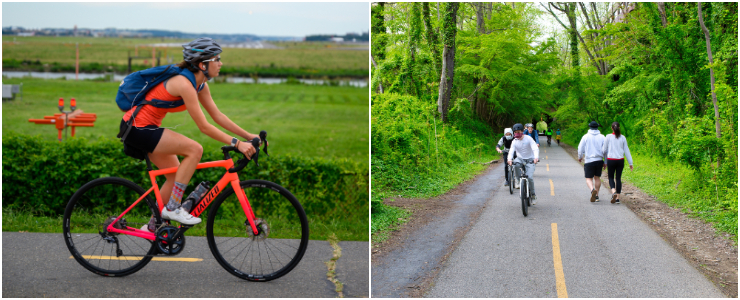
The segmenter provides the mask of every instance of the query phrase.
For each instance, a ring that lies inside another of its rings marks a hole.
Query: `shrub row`
[[[470,103],[463,99],[456,101],[450,110],[448,123],[441,123],[436,113],[436,104],[429,101],[421,100],[416,97],[391,93],[372,95],[372,143],[373,201],[378,201],[375,191],[395,191],[410,196],[427,197],[442,193],[468,177],[467,173],[473,172],[469,163],[476,160],[481,161],[493,158],[495,151],[495,143],[492,139],[493,132],[470,111]]]
[[[146,189],[151,186],[145,163],[126,156],[119,141],[107,139],[88,141],[83,138],[75,138],[60,143],[10,132],[4,135],[2,141],[2,207],[30,209],[40,215],[57,215],[62,214],[69,199],[78,188],[93,179],[110,176],[121,177],[132,181]],[[369,173],[357,163],[347,160],[330,161],[319,159],[286,156],[282,157],[260,157],[260,168],[251,163],[240,174],[241,180],[260,179],[271,181],[283,186],[292,192],[302,204],[309,218],[328,220],[343,218],[366,223],[368,219]],[[213,168],[196,171],[185,194],[189,194],[199,182],[208,180],[213,184],[220,179],[224,169]],[[201,161],[223,160],[223,154],[216,149],[205,152]],[[158,179],[160,186],[165,180],[161,175]]]
[[[303,68],[260,67],[224,67],[221,71],[221,75],[227,75],[249,77],[255,76],[260,77],[273,77],[286,78],[290,76],[300,78],[366,78],[368,75],[368,69],[350,69],[326,70]],[[10,59],[3,59],[3,70],[8,70],[46,72],[74,72],[76,67],[72,64],[63,64],[56,62],[45,65],[38,61],[33,61]],[[115,64],[103,64],[95,62],[91,63],[80,63],[80,72],[96,73],[111,72],[122,74],[126,74],[128,66]],[[151,67],[150,65],[134,64],[132,67],[133,72]]]

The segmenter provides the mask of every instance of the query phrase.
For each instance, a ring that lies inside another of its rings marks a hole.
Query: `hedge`
[[[10,132],[4,134],[2,141],[2,207],[30,209],[39,215],[62,215],[69,199],[78,188],[93,179],[110,176],[120,177],[131,180],[146,189],[151,186],[145,163],[126,156],[119,141],[108,139],[89,141],[83,138],[74,138],[63,142],[47,141],[37,137]],[[359,164],[345,159],[333,160],[285,156],[281,157],[262,157],[258,168],[251,162],[240,174],[240,180],[259,179],[271,181],[283,186],[293,193],[302,204],[309,218],[328,220],[339,218],[368,221],[369,171]],[[196,171],[184,195],[188,194],[199,182],[207,180],[214,184],[220,179],[224,169],[213,168]],[[224,159],[219,148],[203,153],[202,162]],[[158,179],[160,186],[165,180],[161,175]]]

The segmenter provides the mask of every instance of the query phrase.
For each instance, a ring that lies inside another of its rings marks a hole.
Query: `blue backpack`
[[[186,68],[180,68],[173,65],[166,65],[135,72],[125,77],[121,82],[116,98],[116,102],[119,108],[124,112],[129,110],[134,107],[138,106],[143,102],[150,102],[145,100],[145,96],[147,92],[159,84],[172,77],[178,75],[182,75],[189,79],[195,89],[196,83],[194,74]],[[151,103],[144,103],[161,108],[168,108],[181,106],[185,103],[182,100],[174,101],[164,101],[156,99],[152,99]]]
[[[135,72],[126,76],[121,82],[116,98],[116,102],[119,108],[124,112],[136,107],[136,109],[127,123],[127,127],[125,131],[119,132],[118,136],[123,142],[132,128],[132,123],[139,110],[145,105],[151,105],[158,108],[172,108],[181,106],[185,103],[183,100],[171,101],[166,101],[155,99],[149,100],[145,100],[146,93],[159,84],[172,77],[178,75],[183,75],[191,82],[198,92],[203,88],[203,84],[196,88],[197,85],[194,74],[186,68],[181,68],[174,65],[166,65]]]

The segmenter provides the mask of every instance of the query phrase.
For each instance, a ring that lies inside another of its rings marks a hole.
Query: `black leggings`
[[[608,177],[610,188],[614,189],[616,185],[616,193],[619,194],[621,193],[622,184],[621,181],[621,175],[624,168],[624,160],[623,159],[619,160],[607,160]],[[614,176],[616,171],[616,177]],[[616,184],[614,183],[616,179]]]

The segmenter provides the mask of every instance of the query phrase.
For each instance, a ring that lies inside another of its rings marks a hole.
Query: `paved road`
[[[306,297],[310,298],[325,297],[337,297],[334,285],[326,279],[327,268],[324,263],[332,258],[332,246],[326,241],[310,241],[306,254],[296,268],[284,277],[268,282],[248,282],[231,275],[216,262],[209,249],[205,237],[187,237],[187,246],[180,255],[174,257],[204,259],[197,262],[175,262],[153,261],[137,273],[124,277],[104,277],[89,272],[72,259],[61,234],[2,232],[2,297],[86,297],[164,298],[217,297]],[[344,284],[344,297],[369,297],[369,244],[365,242],[339,242],[343,254],[337,262],[337,279]]]
[[[580,164],[555,144],[549,149],[544,143],[540,155],[542,160],[537,166],[534,176],[539,204],[530,208],[528,218],[522,215],[518,194],[510,195],[507,187],[503,186],[503,166],[491,170],[498,178],[490,182],[496,189],[479,218],[444,265],[426,297],[556,297],[560,296],[577,297],[725,297],[722,293],[658,235],[623,205],[609,204],[609,190],[602,187],[600,194],[601,202],[591,203]],[[559,261],[562,272],[556,272]]]

